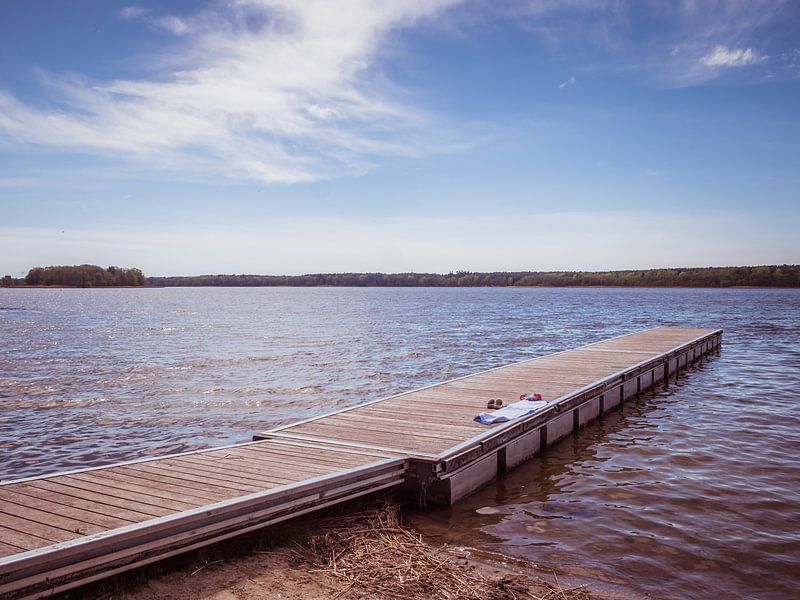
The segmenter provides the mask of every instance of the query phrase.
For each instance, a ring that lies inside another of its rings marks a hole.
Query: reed
[[[311,565],[310,571],[328,576],[345,583],[336,598],[366,597],[390,600],[424,599],[447,600],[512,600],[516,599],[551,600],[587,600],[591,595],[583,588],[568,589],[538,581],[534,587],[527,577],[505,576],[498,579],[485,576],[480,570],[463,566],[425,542],[420,535],[404,525],[399,505],[389,500],[353,513],[329,517],[316,523],[313,532],[294,548],[296,562]]]

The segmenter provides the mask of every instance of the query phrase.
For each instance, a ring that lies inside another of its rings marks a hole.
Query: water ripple
[[[724,327],[723,353],[697,366],[667,388],[643,395],[454,507],[427,512],[420,525],[444,539],[528,558],[568,577],[623,594],[631,590],[661,598],[739,597],[773,599],[795,598],[800,560],[800,290],[457,289],[204,288],[128,290],[0,290],[0,477],[9,478],[248,440],[255,431],[412,388],[657,325]]]

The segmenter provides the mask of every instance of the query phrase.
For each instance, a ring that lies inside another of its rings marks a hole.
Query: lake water
[[[434,509],[416,522],[431,538],[529,559],[577,582],[585,581],[612,592],[664,598],[797,598],[800,562],[800,290],[511,289],[171,288],[163,289],[0,289],[0,478],[5,479],[248,440],[253,433],[269,427],[450,378],[659,325],[725,328],[722,354],[689,371],[668,388],[643,395],[452,508]]]

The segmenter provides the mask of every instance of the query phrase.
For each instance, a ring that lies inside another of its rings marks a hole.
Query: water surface
[[[628,403],[452,509],[437,509],[418,524],[437,538],[526,558],[571,577],[618,590],[667,598],[743,597],[793,599],[800,572],[800,290],[197,288],[161,289],[0,289],[0,479],[14,478],[168,452],[243,441],[259,430],[434,382],[659,325],[725,328],[724,350],[668,387]]]

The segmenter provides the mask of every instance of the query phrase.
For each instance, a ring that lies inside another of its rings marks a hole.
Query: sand
[[[99,600],[251,600],[274,599],[305,600],[364,600],[374,598],[392,600],[453,599],[476,600],[609,600],[582,587],[570,588],[560,585],[525,561],[480,557],[467,549],[449,546],[433,547],[404,522],[402,511],[396,504],[384,501],[353,507],[273,528],[154,565],[87,587],[68,592],[63,599],[92,598]]]

